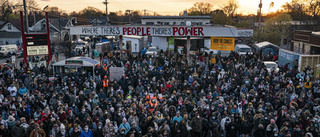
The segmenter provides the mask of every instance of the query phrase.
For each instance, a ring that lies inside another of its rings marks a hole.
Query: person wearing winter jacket
[[[127,122],[126,118],[123,118],[122,122],[123,121],[119,127],[119,129],[120,129],[124,128],[125,130],[125,134],[127,134],[130,130],[130,126]]]
[[[93,133],[94,137],[103,137],[102,129],[103,131],[102,126],[102,125],[103,124],[99,123],[97,128]]]
[[[240,128],[240,132],[242,135],[242,137],[249,137],[250,132],[251,134],[252,124],[249,122],[248,122],[246,117],[245,117],[243,122],[241,124]]]
[[[234,118],[233,120],[232,118],[231,123],[226,124],[226,137],[233,137],[237,136],[237,127],[234,121]]]
[[[71,132],[70,137],[79,137],[81,135],[81,131],[78,126],[74,126],[72,133]]]
[[[46,135],[45,131],[41,128],[40,128],[38,124],[35,124],[35,129],[30,133],[30,137],[45,137]]]
[[[266,137],[266,133],[264,128],[262,124],[259,124],[257,129],[254,131],[253,135],[256,137]]]
[[[104,137],[113,137],[113,136],[115,133],[114,127],[108,118],[107,120],[106,118],[106,123],[104,129],[103,127],[103,132],[102,132]]]
[[[66,113],[63,111],[63,108],[60,108],[60,110],[58,114],[57,114],[59,118],[60,121],[63,121],[67,119]]]
[[[80,137],[93,137],[93,133],[91,129],[90,130],[87,124],[86,126],[85,124],[84,129],[81,134]]]
[[[203,125],[202,118],[200,116],[198,110],[195,115],[197,116],[193,118],[192,121],[192,125],[193,137],[201,137],[202,133],[202,129]]]

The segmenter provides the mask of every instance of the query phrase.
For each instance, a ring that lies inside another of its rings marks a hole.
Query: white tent
[[[71,58],[70,58],[54,63],[53,66],[62,66],[75,65],[79,65],[88,67],[92,66],[93,67],[98,64],[100,64],[100,62],[96,60],[86,57],[73,57]]]
[[[100,62],[96,60],[86,57],[73,57],[71,58],[70,58],[57,62],[53,64],[53,72],[55,76],[55,68],[66,67],[85,68],[92,68],[92,73],[94,77],[94,69],[96,65],[100,64]]]

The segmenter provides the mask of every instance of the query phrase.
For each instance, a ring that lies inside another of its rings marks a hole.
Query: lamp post
[[[189,58],[190,46],[190,36],[187,36],[187,55]],[[186,26],[189,27],[191,26],[191,22],[190,21],[186,21]]]
[[[71,27],[72,26],[74,26],[72,22],[73,19],[75,19],[75,24],[77,24],[77,17],[72,17],[70,20]]]
[[[50,6],[48,5],[44,7],[43,10],[44,11]]]

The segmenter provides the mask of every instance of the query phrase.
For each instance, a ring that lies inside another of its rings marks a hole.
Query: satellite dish
[[[191,22],[190,21],[186,21],[186,26],[191,26]]]

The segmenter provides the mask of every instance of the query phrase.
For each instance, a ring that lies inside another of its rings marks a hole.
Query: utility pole
[[[259,9],[259,24],[258,25],[260,26],[258,26],[260,30],[261,24],[261,14],[262,4],[262,0],[260,0]]]
[[[36,17],[35,13],[36,14],[35,10],[33,15],[34,15],[34,23],[32,24],[36,24]],[[36,32],[36,29],[33,30]]]
[[[106,13],[107,23],[107,25],[109,21],[108,14],[108,5],[107,7],[108,3],[108,0],[105,0],[105,2],[103,2],[106,6]]]
[[[260,42],[260,35],[261,31],[260,33],[261,29],[260,31],[261,27],[261,14],[262,4],[262,0],[260,0],[259,9],[259,17],[258,30],[258,42]]]
[[[61,44],[61,19],[60,21],[61,12],[59,12],[59,44]]]
[[[148,10],[144,9],[143,12],[144,10],[144,16],[146,16],[146,11]]]
[[[129,15],[129,24],[131,24],[131,10],[128,10],[129,14],[128,17]]]
[[[26,28],[25,32],[29,33],[29,27],[28,22],[28,18],[26,6],[26,0],[23,0],[24,11],[25,17],[25,30]]]

